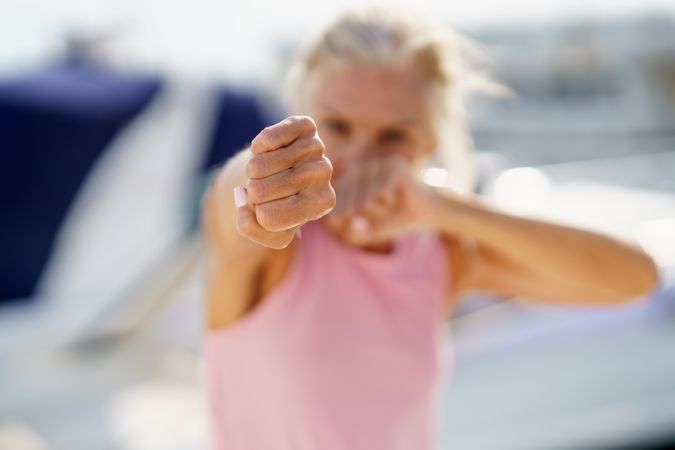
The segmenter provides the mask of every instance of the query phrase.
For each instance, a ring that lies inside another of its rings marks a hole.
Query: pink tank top
[[[213,448],[219,450],[425,450],[433,449],[440,382],[446,365],[442,323],[445,299],[449,292],[447,258],[440,237],[428,232],[414,232],[400,239],[389,254],[367,252],[342,244],[317,221],[305,225],[288,273],[276,289],[243,318],[225,329],[209,333],[206,339],[207,371]]]

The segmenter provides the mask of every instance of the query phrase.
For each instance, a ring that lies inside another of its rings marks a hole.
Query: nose
[[[339,173],[340,174],[351,171],[360,167],[369,162],[372,162],[376,157],[377,153],[372,146],[365,144],[354,144],[345,149],[346,150],[343,154],[340,162]]]
[[[349,142],[345,142],[336,152],[336,157],[333,161],[333,177],[336,181],[345,173],[374,160],[386,154],[385,149],[382,148],[366,136],[358,137],[354,136]]]
[[[350,143],[347,153],[348,157],[347,159],[349,163],[360,164],[383,155],[383,150],[370,139],[361,138]]]

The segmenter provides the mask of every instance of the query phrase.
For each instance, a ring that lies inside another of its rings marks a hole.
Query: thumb
[[[246,190],[242,187],[238,186],[233,189],[234,202],[237,209],[242,209],[243,207],[248,205],[248,198]]]
[[[259,227],[255,214],[254,208],[249,204],[246,190],[242,187],[238,186],[233,188],[233,195],[236,212],[237,226],[240,232],[245,231],[251,232]]]
[[[237,186],[233,190],[234,203],[236,208],[236,217],[237,229],[239,233],[261,244],[275,248],[283,248],[288,244],[294,235],[299,238],[301,237],[300,227],[296,227],[292,229],[281,232],[270,232],[261,227],[258,223],[254,207],[249,204],[246,190],[242,187]],[[261,242],[260,237],[266,235],[276,235],[274,242],[267,240]],[[275,246],[280,244],[280,247]]]

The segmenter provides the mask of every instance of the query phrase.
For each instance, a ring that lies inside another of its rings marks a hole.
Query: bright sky
[[[160,68],[191,73],[228,73],[239,77],[258,72],[271,65],[265,58],[273,54],[274,45],[281,40],[296,40],[348,5],[363,3],[356,0],[333,0],[329,2],[302,0],[64,0],[48,2],[42,0],[0,0],[3,12],[0,21],[0,71],[17,66],[28,66],[59,49],[66,30],[101,29],[113,27],[122,30],[117,49],[122,54],[131,54],[134,60]],[[609,18],[663,10],[675,18],[675,1],[669,0],[456,0],[409,0],[383,3],[410,4],[433,12],[451,25],[464,29],[478,26],[500,24],[539,23],[578,18]]]

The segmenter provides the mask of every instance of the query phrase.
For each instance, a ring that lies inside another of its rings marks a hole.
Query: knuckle
[[[276,147],[276,142],[278,138],[278,128],[274,126],[265,127],[261,133],[262,141],[266,150],[270,150]]]
[[[265,164],[263,156],[253,156],[248,162],[246,166],[246,173],[249,178],[258,178],[264,176],[265,170]]]
[[[280,222],[278,212],[274,208],[268,207],[261,207],[256,209],[256,217],[258,222],[261,226],[267,230],[272,231],[277,231],[283,228]]]
[[[262,149],[268,149],[271,143],[271,138],[274,132],[272,127],[269,126],[262,129],[258,135],[254,139],[253,144]]]
[[[296,167],[289,169],[289,173],[288,178],[296,190],[301,190],[311,185],[317,184],[319,181],[323,181],[323,170],[319,161],[307,161]]]
[[[266,244],[267,247],[276,250],[281,250],[287,247],[290,242],[290,241],[286,242],[285,240],[276,239]]]
[[[313,211],[312,218],[317,219],[321,217],[329,212],[335,207],[336,203],[336,196],[334,191],[330,185],[326,189],[322,189],[317,192],[313,200]]]
[[[316,125],[314,121],[311,117],[303,115],[298,115],[296,116],[292,116],[287,119],[288,123],[292,126],[296,127],[308,133],[312,133],[316,131]]]
[[[245,237],[251,237],[255,228],[255,224],[253,222],[253,217],[249,214],[238,214],[236,220],[236,229],[239,234]]]
[[[323,177],[324,178],[329,180],[332,176],[333,170],[332,164],[329,159],[324,156],[319,160],[318,169],[320,173]]]
[[[249,179],[246,184],[246,189],[249,200],[254,204],[261,203],[265,202],[266,196],[266,188],[265,183],[259,180],[255,180]]]
[[[329,210],[335,207],[336,203],[336,195],[334,190],[330,185],[325,191],[323,198],[324,203],[323,205],[326,210]]]
[[[274,240],[270,243],[269,247],[279,250],[286,248],[293,240],[295,234],[295,230],[288,230],[284,232],[277,233]]]
[[[321,151],[321,152],[325,151],[325,146],[321,138],[316,134],[313,134],[308,140],[307,146],[310,151]]]
[[[306,171],[308,172],[310,182],[319,183],[329,182],[330,178],[331,180],[333,170],[331,162],[326,157],[322,157],[322,158],[308,162]]]

